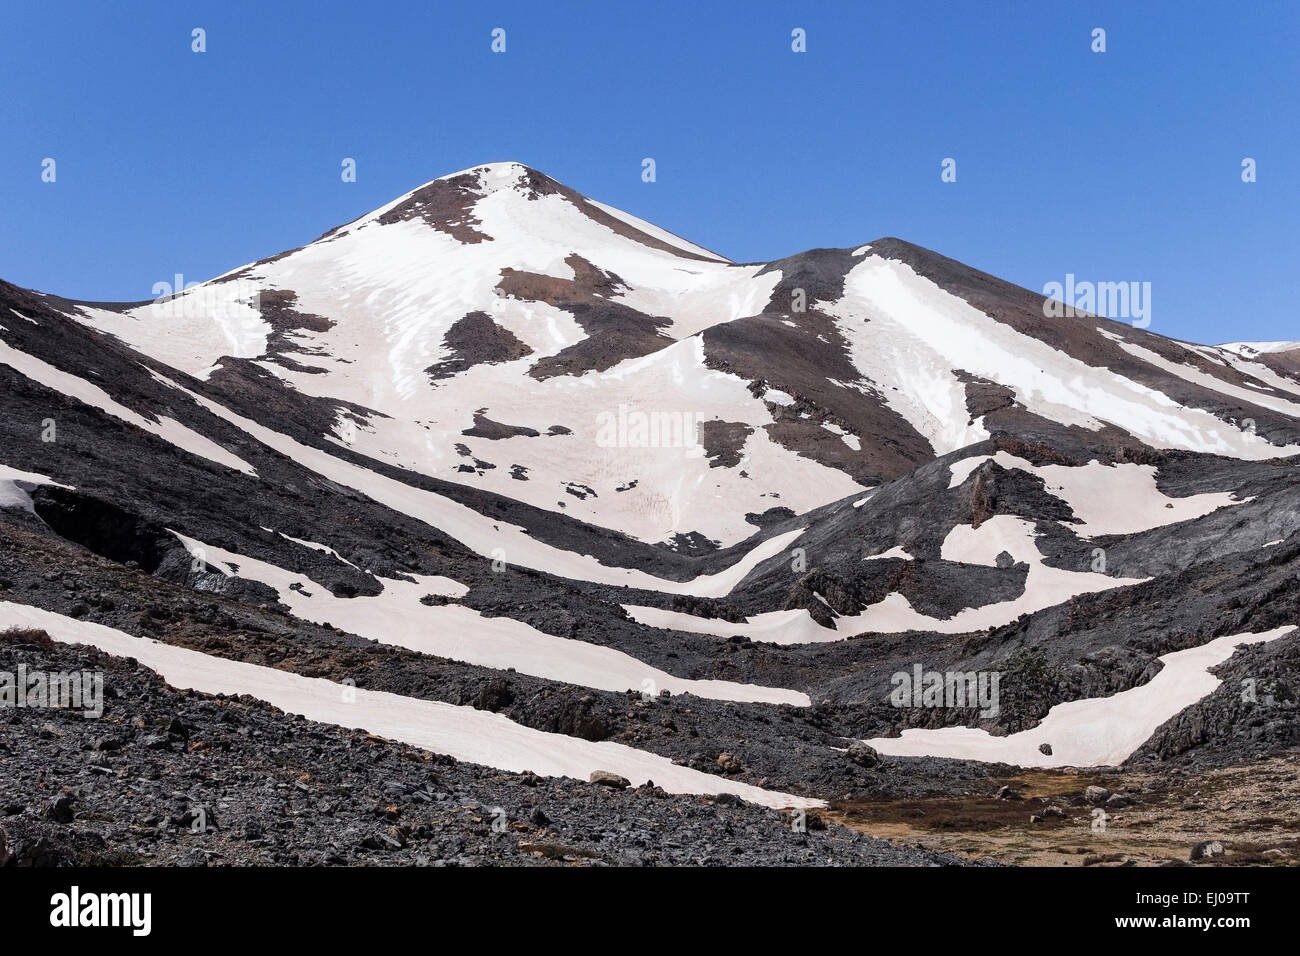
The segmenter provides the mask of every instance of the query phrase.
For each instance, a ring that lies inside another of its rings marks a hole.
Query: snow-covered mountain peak
[[[68,315],[229,397],[257,384],[277,407],[310,407],[310,430],[297,439],[339,446],[407,472],[468,486],[654,543],[695,535],[726,546],[745,539],[768,511],[803,513],[910,472],[927,461],[997,435],[1092,443],[1100,460],[1173,449],[1266,460],[1300,451],[1300,374],[1294,351],[1194,346],[1100,317],[1052,318],[1041,296],[904,241],[886,237],[852,249],[814,249],[767,263],[736,264],[623,211],[593,200],[523,163],[499,161],[441,176],[300,248],[269,257],[156,303],[115,307],[77,304]]]

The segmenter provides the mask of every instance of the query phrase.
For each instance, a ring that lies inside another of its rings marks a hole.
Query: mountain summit
[[[210,383],[219,392],[241,390],[254,378],[282,401],[332,404],[334,421],[321,432],[362,454],[412,472],[472,486],[654,542],[694,534],[726,545],[753,532],[743,515],[780,507],[800,513],[911,471],[917,465],[994,435],[1076,435],[1111,449],[1176,448],[1256,459],[1300,451],[1296,376],[1265,353],[1192,346],[1103,318],[1046,318],[1042,297],[900,240],[877,240],[854,249],[814,250],[771,263],[738,264],[577,192],[520,163],[495,163],[438,178],[298,249],[245,266],[159,303],[117,308],[78,305],[67,314],[158,362]],[[670,455],[626,426],[630,409],[633,424],[690,420],[692,455]],[[623,447],[606,448],[597,432],[623,409]]]

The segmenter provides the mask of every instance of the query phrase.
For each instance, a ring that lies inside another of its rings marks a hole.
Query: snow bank
[[[1025,767],[1101,766],[1118,765],[1134,753],[1165,722],[1215,690],[1222,682],[1207,670],[1227,660],[1238,646],[1274,640],[1295,630],[1289,625],[1266,632],[1223,636],[1200,646],[1162,656],[1163,669],[1147,684],[1104,698],[1091,698],[1055,705],[1036,728],[997,738],[982,729],[959,727],[936,729],[906,728],[900,737],[870,739],[866,742],[881,753],[897,756],[929,756],[1007,763]],[[1042,743],[1050,744],[1052,755],[1044,755],[1038,749]]]
[[[748,801],[772,807],[816,807],[823,802],[762,789],[676,765],[668,759],[616,743],[596,742],[529,729],[497,714],[472,708],[350,687],[323,679],[306,678],[289,672],[199,653],[29,606],[0,601],[0,627],[20,626],[45,629],[58,642],[90,645],[117,656],[134,658],[178,689],[191,689],[207,694],[248,695],[311,720],[356,729],[465,761],[512,772],[532,771],[540,775],[586,780],[595,769],[619,773],[636,786],[650,781],[672,793],[697,794],[733,793]]]

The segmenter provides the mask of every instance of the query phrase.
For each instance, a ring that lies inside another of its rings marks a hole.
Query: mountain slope
[[[1197,349],[1110,321],[1044,319],[1041,298],[893,239],[850,251],[819,250],[773,264],[738,266],[673,237],[651,234],[528,168],[507,162],[440,178],[304,247],[232,272],[163,302],[117,312],[85,306],[71,314],[166,364],[211,382],[221,394],[240,390],[249,376],[273,376],[272,385],[333,404],[339,419],[319,435],[406,470],[476,487],[657,543],[695,535],[727,546],[753,531],[742,516],[779,507],[805,512],[998,432],[1041,437],[1072,428],[1119,445],[1183,449],[1258,458],[1300,451],[1300,394],[1261,362],[1245,362],[1235,353]]]

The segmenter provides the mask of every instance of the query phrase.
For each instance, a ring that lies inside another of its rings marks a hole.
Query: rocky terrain
[[[708,800],[674,797],[648,782],[635,788],[611,773],[606,784],[495,771],[377,738],[360,731],[314,724],[246,697],[228,698],[177,692],[134,662],[79,648],[59,647],[40,632],[0,633],[0,669],[15,670],[19,663],[49,671],[103,670],[108,705],[99,721],[61,710],[10,709],[0,712],[0,866],[417,865],[439,866],[522,865],[954,865],[960,858],[891,844],[826,821],[816,812],[796,814],[758,807],[725,795]]]

